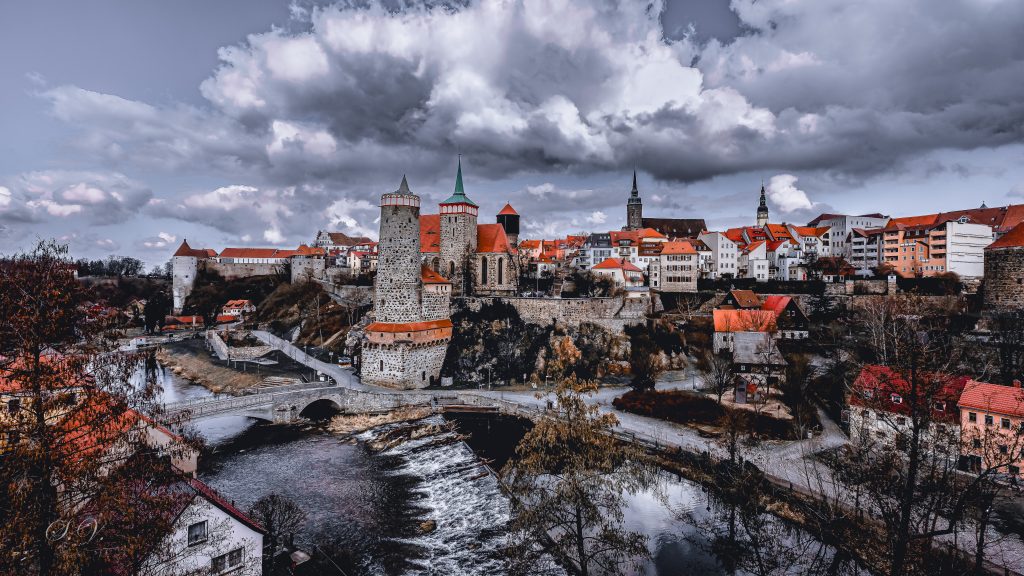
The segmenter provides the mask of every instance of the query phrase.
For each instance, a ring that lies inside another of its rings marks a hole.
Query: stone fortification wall
[[[251,360],[266,355],[275,349],[270,345],[237,347],[228,346],[224,341],[217,330],[206,330],[206,338],[212,349],[220,360]]]
[[[422,293],[422,316],[424,320],[437,320],[450,317],[450,285],[435,285],[433,286],[425,286]]]
[[[372,286],[337,285],[324,283],[324,289],[346,303],[360,305],[371,305],[373,301],[374,290]]]
[[[824,295],[829,296],[875,295],[881,295],[890,293],[895,291],[895,285],[890,286],[890,284],[887,280],[875,279],[858,279],[856,280],[847,280],[843,282],[831,283],[825,284],[825,288]]]
[[[209,345],[220,360],[227,360],[229,357],[229,353],[227,345],[219,335],[216,330],[206,330],[206,338]]]
[[[424,388],[438,380],[447,348],[447,342],[433,345],[416,345],[408,344],[378,345],[367,342],[362,346],[361,379],[368,384],[404,389]]]
[[[291,275],[290,282],[295,283],[310,280],[317,280],[321,279],[325,276],[326,266],[326,260],[321,257],[297,256],[291,258]]]
[[[546,325],[558,323],[573,326],[578,326],[585,322],[596,324],[614,332],[621,332],[627,326],[644,323],[652,302],[648,296],[627,298],[620,297],[567,299],[510,297],[472,297],[464,298],[465,304],[472,310],[477,311],[486,303],[497,301],[505,302],[515,307],[522,319],[527,322],[540,325]]]
[[[986,310],[998,311],[1024,307],[1024,248],[1005,248],[999,249],[987,250],[985,255],[983,284],[981,289],[983,293],[983,305]]]
[[[206,260],[203,265],[206,270],[216,272],[226,279],[233,279],[258,276],[265,276],[277,274],[283,265],[273,264],[254,264],[232,263],[224,263],[211,260]]]

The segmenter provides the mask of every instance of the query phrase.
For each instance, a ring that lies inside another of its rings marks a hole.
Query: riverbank
[[[248,362],[239,362],[231,365],[217,359],[207,350],[204,339],[194,338],[165,344],[156,351],[156,359],[175,375],[202,386],[215,393],[235,394],[244,390],[265,385],[265,378],[272,377],[301,381],[303,375],[308,375],[309,370],[276,350],[265,356],[275,363],[262,365]]]

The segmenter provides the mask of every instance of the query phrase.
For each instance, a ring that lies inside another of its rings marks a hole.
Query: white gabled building
[[[698,238],[709,248],[711,265],[709,277],[714,278],[720,278],[727,273],[733,277],[738,276],[739,253],[737,244],[720,232],[704,232]]]
[[[766,241],[760,240],[746,245],[739,252],[738,277],[749,278],[753,278],[759,282],[768,282],[770,274],[770,263],[768,259]]]
[[[181,496],[176,502],[176,509],[167,511],[175,517],[172,530],[151,552],[140,572],[161,576],[177,576],[183,574],[201,574],[243,576],[258,576],[262,574],[262,560],[265,530],[261,526],[205,484],[193,478],[186,478],[168,488]]]
[[[877,213],[859,215],[821,214],[806,225],[810,227],[829,227],[828,238],[830,246],[831,256],[841,256],[849,261],[851,254],[850,234],[854,228],[871,229],[884,228],[890,220],[888,216]]]

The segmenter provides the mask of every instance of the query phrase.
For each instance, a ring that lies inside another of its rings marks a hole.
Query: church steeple
[[[632,188],[627,203],[627,219],[626,230],[636,230],[643,227],[642,220],[642,201],[639,195],[637,180],[636,169],[633,173]]]
[[[456,181],[453,194],[441,204],[466,204],[473,207],[477,206],[474,202],[467,197],[464,190],[463,179],[461,167],[461,153],[458,162]]]
[[[759,205],[757,209],[756,225],[759,227],[763,227],[768,224],[769,213],[766,201],[766,191],[763,181],[760,191],[760,196]]]

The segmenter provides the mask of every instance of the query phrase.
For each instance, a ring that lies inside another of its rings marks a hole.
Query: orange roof
[[[641,270],[631,263],[624,259],[608,258],[593,267],[593,269],[620,269],[624,271],[642,272]]]
[[[210,249],[192,249],[188,244],[186,239],[182,243],[173,255],[174,257],[183,256],[187,256],[203,258],[216,256],[216,252]]]
[[[327,251],[321,247],[311,247],[304,244],[298,247],[296,251],[300,255],[324,255]]]
[[[420,249],[421,253],[440,253],[440,214],[421,215],[419,220],[420,224]]]
[[[764,228],[766,229],[767,233],[777,240],[782,239],[788,239],[792,237],[789,230],[785,225],[777,224],[766,224]]]
[[[234,248],[224,248],[220,254],[220,258],[277,258],[280,251],[274,248],[259,248],[238,247]]]
[[[758,240],[751,243],[743,247],[743,251],[748,253],[753,251],[762,245],[765,244],[765,240]]]
[[[986,250],[992,249],[1024,247],[1024,225],[1018,223],[1009,231],[986,247]]]
[[[745,242],[742,228],[731,228],[722,233],[725,237],[733,242],[737,243],[741,243]]]
[[[1016,386],[1009,386],[973,381],[967,383],[959,400],[959,406],[978,409],[999,414],[1020,417],[1024,417],[1024,390]]]
[[[799,235],[803,237],[820,237],[830,231],[830,227],[825,226],[821,227],[805,226],[793,226],[793,230]]]
[[[507,202],[500,212],[499,210],[498,215],[519,215],[510,204]]]
[[[370,332],[390,333],[405,332],[414,332],[431,330],[435,329],[452,328],[452,323],[450,319],[442,319],[438,320],[426,321],[407,323],[392,323],[374,322],[367,326],[365,331]]]
[[[504,230],[500,224],[479,224],[477,227],[477,253],[507,253],[511,252],[511,248]]]
[[[429,267],[424,265],[425,266],[421,266],[421,279],[424,284],[446,284],[450,283],[449,281]]]
[[[730,294],[740,308],[759,308],[761,305],[761,301],[759,297],[753,290],[732,289]]]
[[[689,242],[677,241],[671,241],[662,244],[661,254],[665,255],[686,254],[696,254],[697,252],[695,248]]]
[[[524,240],[520,242],[520,247],[527,250],[533,249],[540,248],[542,244],[542,240]]]
[[[743,309],[732,310],[715,309],[713,313],[715,332],[772,332],[776,330],[776,316],[772,311]]]
[[[652,228],[642,228],[644,229],[632,230],[613,231],[609,232],[612,243],[617,243],[623,240],[628,240],[637,243],[643,239],[652,238],[656,238],[667,239],[667,237]]]
[[[762,310],[772,311],[777,317],[781,315],[792,299],[790,296],[770,295],[765,297],[765,299],[761,307]]]
[[[894,229],[900,226],[925,226],[934,224],[938,216],[936,213],[927,215],[904,217],[894,218],[890,220],[885,229]]]

